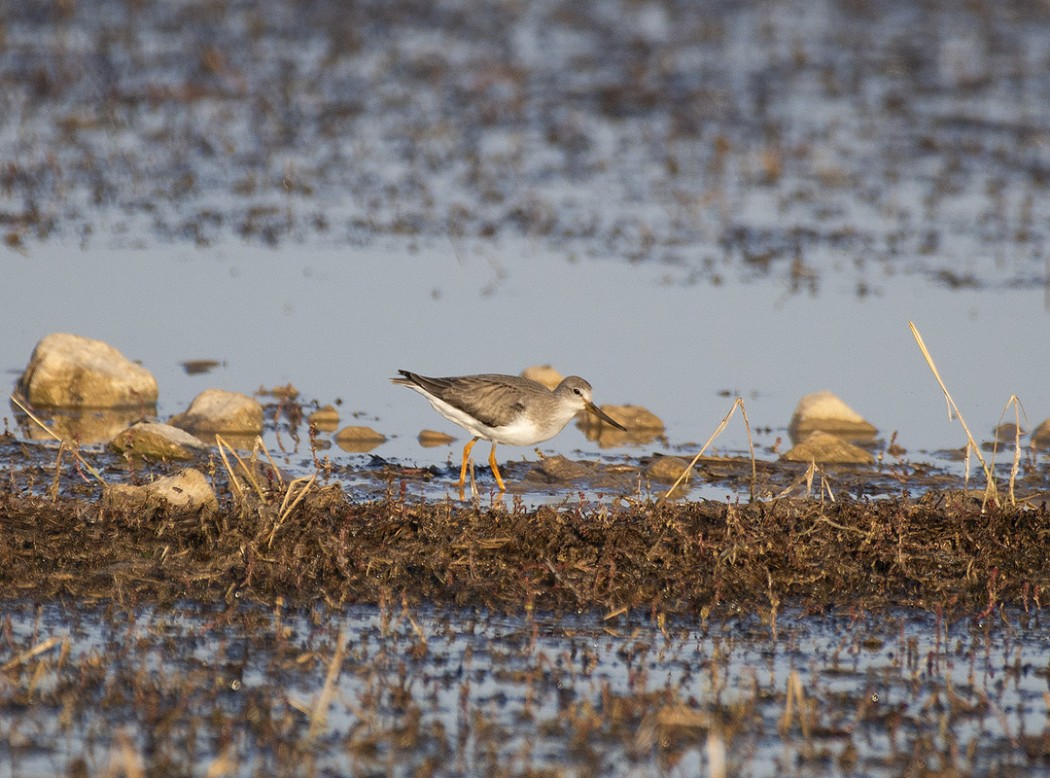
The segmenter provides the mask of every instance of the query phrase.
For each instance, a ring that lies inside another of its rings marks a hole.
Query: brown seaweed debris
[[[209,599],[242,595],[268,600],[376,604],[400,596],[410,601],[486,608],[510,613],[540,609],[558,612],[588,610],[611,614],[633,611],[655,615],[726,615],[749,611],[771,612],[790,600],[815,611],[847,606],[872,610],[897,604],[985,612],[1003,605],[1039,607],[1050,583],[1050,527],[1044,506],[982,509],[980,495],[956,492],[872,502],[783,499],[748,505],[715,502],[523,509],[462,507],[453,503],[412,503],[400,497],[352,504],[337,485],[311,490],[290,512],[264,506],[222,506],[213,515],[107,509],[102,503],[65,498],[53,500],[10,493],[0,494],[0,590],[8,597],[48,598],[60,595],[163,603],[186,597]]]

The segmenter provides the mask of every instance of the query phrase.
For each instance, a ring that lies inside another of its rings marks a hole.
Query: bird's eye
[[[578,395],[578,396],[582,394],[580,389],[578,388],[574,388],[573,390],[574,394]]]

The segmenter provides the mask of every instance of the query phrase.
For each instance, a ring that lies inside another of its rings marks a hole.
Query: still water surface
[[[11,388],[39,337],[58,330],[107,340],[154,372],[160,385],[159,414],[163,419],[184,409],[198,392],[213,386],[246,393],[292,382],[306,402],[340,403],[341,422],[372,425],[389,439],[372,453],[408,464],[440,464],[455,456],[454,446],[422,449],[415,436],[426,427],[465,437],[463,432],[435,414],[424,400],[387,382],[401,368],[437,375],[518,371],[532,364],[550,363],[565,374],[580,373],[594,385],[597,403],[641,404],[665,420],[666,440],[609,453],[633,456],[665,450],[693,454],[729,409],[733,395],[742,395],[762,446],[783,438],[795,404],[806,392],[831,389],[916,457],[964,444],[962,429],[948,420],[943,398],[906,326],[910,319],[918,325],[951,391],[976,435],[987,438],[1012,393],[1020,397],[1032,427],[1050,414],[1050,368],[1038,349],[1050,317],[1041,287],[950,290],[918,274],[883,274],[871,267],[864,296],[832,275],[817,293],[793,287],[789,277],[719,283],[690,280],[688,271],[652,263],[630,263],[552,253],[525,241],[493,243],[404,243],[367,248],[317,246],[276,250],[235,243],[219,248],[82,249],[55,241],[5,261],[1,298],[0,359]],[[544,452],[595,454],[597,448],[571,426],[560,436],[540,446]],[[724,451],[746,451],[746,436],[739,420],[717,441]],[[222,364],[208,375],[186,375],[182,361],[213,358]],[[501,447],[503,456],[533,456],[529,450]]]

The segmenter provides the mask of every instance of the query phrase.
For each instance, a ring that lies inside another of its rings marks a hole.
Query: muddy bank
[[[1050,527],[1046,513],[1045,467],[1034,449],[1018,460],[1012,483],[1007,464],[992,470],[1000,482],[993,496],[944,471],[907,461],[892,445],[878,452],[878,464],[819,468],[803,463],[732,456],[700,458],[685,485],[668,499],[666,490],[688,462],[658,455],[591,461],[548,456],[504,465],[510,493],[499,498],[488,468],[477,467],[477,497],[451,493],[459,462],[436,468],[409,467],[374,456],[336,463],[328,458],[315,433],[301,434],[302,407],[278,402],[265,410],[282,448],[274,452],[209,446],[188,463],[137,458],[100,447],[46,444],[0,435],[0,460],[8,473],[0,487],[0,589],[8,598],[118,600],[132,607],[191,599],[209,601],[239,597],[271,602],[380,605],[397,601],[487,609],[512,615],[538,611],[697,617],[771,613],[787,602],[818,611],[843,608],[868,610],[904,605],[971,615],[1001,606],[1040,607],[1049,583]],[[207,493],[194,502],[183,492],[191,481]],[[716,500],[697,498],[698,484]],[[660,464],[669,475],[657,480]]]
[[[218,599],[244,596],[270,601],[376,604],[402,600],[477,607],[518,614],[535,610],[701,616],[773,611],[788,600],[819,611],[835,608],[875,609],[897,604],[978,614],[1005,605],[1040,608],[1049,583],[1050,526],[1044,505],[981,508],[981,495],[951,492],[876,501],[788,499],[752,504],[702,502],[679,505],[629,501],[526,509],[518,502],[508,508],[408,501],[403,495],[364,503],[350,502],[339,486],[310,491],[294,510],[283,512],[280,499],[267,505],[224,501],[218,511],[190,515],[111,509],[104,502],[70,498],[49,499],[4,492],[0,497],[0,588],[12,597],[42,599],[71,596],[89,600],[114,598],[131,606],[146,602],[171,603],[181,598]]]

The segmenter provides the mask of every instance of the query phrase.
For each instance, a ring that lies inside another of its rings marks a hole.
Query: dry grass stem
[[[337,642],[336,650],[329,664],[324,684],[316,702],[310,714],[310,721],[307,737],[308,741],[313,741],[319,736],[327,721],[327,714],[335,689],[335,683],[341,670],[345,651],[346,637],[345,630],[341,630]]]
[[[64,638],[57,636],[53,636],[42,641],[31,648],[8,661],[0,667],[0,671],[6,672],[18,666],[64,642]]]
[[[727,778],[727,763],[726,746],[723,734],[718,726],[713,726],[707,730],[706,751],[710,778]]]
[[[137,752],[130,737],[127,732],[122,730],[117,735],[112,747],[109,764],[103,775],[114,778],[145,778],[146,774],[142,755]]]
[[[256,436],[255,446],[253,450],[253,463],[260,448],[265,455],[280,486],[283,490],[284,484],[283,477],[279,468],[272,457],[261,436]]]
[[[221,776],[234,775],[238,773],[238,769],[239,763],[237,759],[237,750],[235,746],[231,744],[226,747],[222,751],[211,763],[208,767],[205,773],[205,778],[220,778]]]
[[[215,434],[215,440],[228,475],[235,498],[240,499],[244,496],[245,489],[238,480],[226,454],[227,449],[242,470],[245,479],[263,503],[268,503],[266,491],[260,485],[255,475],[253,468],[249,467],[229,443],[221,435]],[[250,459],[253,464],[257,461],[258,452],[261,448],[272,465],[273,461],[261,439],[257,435],[256,442]],[[274,469],[277,479],[281,478],[278,468],[274,465]]]
[[[279,522],[285,521],[292,512],[301,502],[316,481],[318,475],[314,474],[313,475],[296,478],[288,484],[281,506],[279,513]]]
[[[30,419],[52,438],[57,441],[70,451],[74,456],[84,467],[103,487],[107,486],[105,481],[95,468],[90,465],[81,455],[74,444],[61,438],[42,421],[24,404],[13,394],[9,396],[10,401],[17,405]]]
[[[930,369],[938,383],[946,399],[950,421],[953,413],[963,428],[968,440],[968,454],[971,449],[981,463],[986,479],[985,503],[997,498],[997,490],[993,472],[982,456],[979,448],[964,418],[942,379],[934,361],[917,328],[910,320],[908,326],[920,349]]]
[[[271,530],[266,547],[271,548],[275,535],[297,506],[301,503],[316,481],[318,475],[314,474],[310,476],[297,478],[291,481],[287,486],[277,518]]]
[[[809,496],[811,492],[813,479],[816,469],[815,463],[811,461],[806,471],[797,477],[786,487],[780,492],[776,494],[776,498],[780,499],[788,497],[792,492],[804,483],[806,484],[805,496]]]
[[[1009,497],[1011,505],[1016,505],[1015,484],[1020,467],[1021,447],[1020,439],[1022,432],[1021,424],[1022,416],[1027,424],[1027,416],[1017,396],[1012,394],[1005,405],[997,423],[997,430],[1012,405],[1014,413],[1014,447],[1009,482]],[[999,442],[999,437],[997,433],[993,441],[992,463],[993,469]]]
[[[792,670],[788,678],[785,703],[785,709],[778,723],[778,730],[782,735],[790,731],[793,722],[796,717],[803,737],[808,740],[811,733],[811,713],[800,675],[797,670]]]
[[[724,430],[738,407],[741,409],[747,435],[752,469],[752,475],[750,493],[750,498],[753,502],[756,497],[757,467],[751,430],[743,398],[736,397],[730,410],[724,417],[697,454],[683,470],[677,479],[661,498],[661,502],[669,498],[688,476],[701,457],[711,444]]]
[[[227,448],[236,456],[232,449],[218,433],[215,437],[215,442],[227,473],[229,485],[234,496],[235,500],[239,501],[243,498],[244,490],[231,465],[226,453]]]
[[[830,502],[834,503],[836,500],[832,488],[831,480],[823,469],[820,469],[821,477],[822,499],[824,494],[826,494]]]

